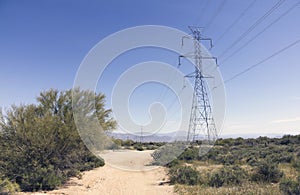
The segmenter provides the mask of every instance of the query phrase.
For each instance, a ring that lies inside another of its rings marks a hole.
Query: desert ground
[[[160,185],[168,180],[165,168],[158,166],[150,166],[152,151],[117,150],[119,151],[106,151],[99,154],[105,159],[106,165],[90,171],[84,172],[81,179],[73,178],[62,187],[54,191],[33,193],[21,193],[24,194],[32,194],[36,195],[41,194],[53,194],[84,195],[137,195],[168,195],[173,194],[173,187],[168,185],[169,184]]]

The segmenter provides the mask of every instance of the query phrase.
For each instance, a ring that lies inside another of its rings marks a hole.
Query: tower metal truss
[[[212,39],[202,37],[201,32],[202,28],[189,26],[192,33],[192,39],[194,43],[194,51],[193,55],[195,66],[195,71],[191,74],[187,75],[187,77],[192,77],[194,80],[194,90],[192,102],[192,106],[190,116],[189,126],[187,138],[187,141],[196,142],[197,140],[201,140],[206,144],[210,145],[214,143],[218,136],[216,127],[210,103],[207,84],[204,78],[211,78],[204,75],[203,70],[203,60],[216,60],[216,57],[206,57],[202,56],[201,45],[201,41],[205,40],[210,42],[212,47]],[[185,57],[184,55],[179,57]]]

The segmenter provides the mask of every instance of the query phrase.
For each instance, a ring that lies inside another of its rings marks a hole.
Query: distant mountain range
[[[236,138],[241,137],[245,139],[250,138],[266,137],[273,138],[280,138],[285,134],[273,134],[275,133],[271,134],[273,133],[265,134],[260,134],[251,133],[247,134],[223,134],[225,135],[221,134],[220,137],[221,138]]]
[[[152,136],[149,132],[148,134],[144,133],[145,135],[146,136],[134,135],[136,134],[123,133],[107,132],[107,135],[114,138],[118,139],[127,140],[139,141],[146,142],[170,142],[175,140],[180,141],[186,140],[187,134],[188,133],[183,131],[179,131],[177,132],[166,133],[156,134],[152,134]]]
[[[118,139],[127,140],[139,141],[146,142],[170,142],[175,140],[180,141],[185,141],[187,137],[187,132],[185,131],[180,131],[176,132],[164,133],[149,135],[143,136],[132,134],[127,133],[107,132],[107,135],[114,138]],[[282,134],[226,134],[222,134],[218,137],[223,138],[236,138],[241,137],[245,139],[250,138],[256,138],[261,136],[263,137],[265,136],[271,138],[280,138],[284,135]]]

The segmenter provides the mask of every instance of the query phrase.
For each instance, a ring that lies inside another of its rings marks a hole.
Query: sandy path
[[[105,166],[90,171],[84,172],[82,179],[72,178],[65,186],[60,189],[49,192],[47,194],[94,195],[160,195],[168,195],[173,194],[173,187],[166,185],[158,185],[162,181],[167,180],[166,171],[164,167],[156,167],[148,165],[151,159],[150,155],[151,151],[144,151],[140,152],[136,151],[118,151],[116,152],[108,151],[101,155],[106,160],[106,164]],[[40,194],[46,194],[44,193],[34,193],[35,195]]]

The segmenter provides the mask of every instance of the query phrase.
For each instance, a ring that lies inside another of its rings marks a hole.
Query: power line
[[[181,89],[178,93],[177,95],[171,102],[167,107],[167,111],[166,109],[167,113],[174,105],[177,101],[177,97],[179,97],[185,88],[186,87],[185,83],[185,79],[184,77],[183,84],[183,85]],[[160,94],[159,99],[161,99],[161,103],[162,102],[167,94],[167,92],[171,89],[167,87],[168,88],[165,88],[164,92]],[[169,75],[169,76],[168,80],[172,82],[175,80],[173,79],[175,75],[174,76],[174,71],[172,75]],[[177,67],[178,70],[180,66],[180,62],[179,60]]]
[[[203,31],[211,26],[214,21],[221,11],[226,3],[226,0],[223,0],[215,12],[210,19],[209,21],[208,19],[208,21],[204,27],[204,30]]]
[[[162,92],[158,98],[157,102],[158,101],[161,100],[161,102],[162,102],[167,94],[167,93],[170,89],[171,88],[167,87]],[[174,82],[174,75],[175,77],[174,72],[171,73],[173,74],[169,74],[168,77],[168,82]],[[179,63],[177,66],[177,69],[179,69],[180,65]]]
[[[240,47],[235,50],[232,54],[225,58],[222,62],[223,63],[225,62],[233,56],[244,48],[250,43],[263,33],[269,28],[276,23],[282,18],[285,16],[291,11],[295,8],[300,5],[300,1],[297,1],[299,2],[295,2],[297,3],[291,6],[293,7],[291,7],[277,18],[271,23],[264,28],[263,30],[258,33],[244,44]]]
[[[256,0],[253,0],[246,9],[244,9],[242,13],[236,18],[232,24],[228,26],[228,28],[219,36],[220,37],[216,39],[215,44],[217,44],[230,30],[231,29],[235,26],[246,13],[251,7],[255,4]]]
[[[170,110],[177,101],[178,97],[180,97],[181,94],[186,87],[185,80],[185,78],[183,78],[183,85],[179,92],[178,92],[171,102],[168,106],[167,108],[167,112]]]
[[[282,3],[284,3],[285,0],[279,0],[274,6],[261,17],[252,25],[237,39],[223,52],[218,56],[221,57],[225,55],[228,51],[238,43],[244,38],[252,31],[262,22],[269,16],[278,8],[279,8]]]
[[[203,5],[202,10],[201,8],[200,15],[199,16],[195,23],[196,25],[197,26],[199,22],[196,22],[199,21],[200,21],[200,18],[201,20],[205,9],[209,4],[210,0],[206,0],[206,1]]]
[[[179,92],[174,98],[171,102],[171,104],[169,104],[168,108],[167,106],[167,111],[169,111],[177,101],[178,98],[181,94],[186,86],[183,86],[181,90]]]
[[[257,63],[250,66],[244,70],[236,74],[230,78],[224,81],[224,83],[227,83],[251,70],[264,63],[274,57],[285,51],[290,48],[294,46],[300,42],[300,39],[297,40],[283,48],[277,51],[271,55],[265,58]],[[223,84],[220,84],[215,87],[216,88],[222,85]]]

